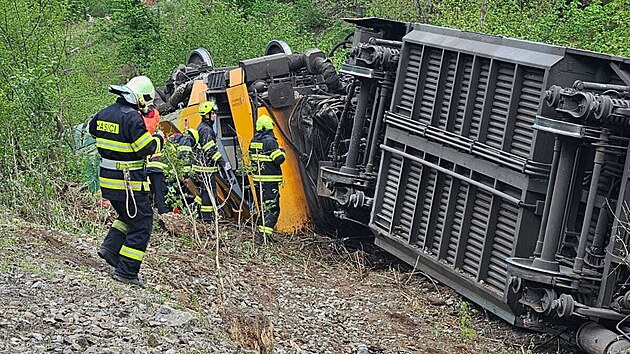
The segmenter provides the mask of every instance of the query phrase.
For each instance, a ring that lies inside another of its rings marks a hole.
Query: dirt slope
[[[165,219],[167,229],[188,231],[169,232],[157,226],[141,273],[152,287],[144,290],[119,284],[109,278],[110,268],[93,253],[101,238],[84,234],[73,235],[49,230],[6,216],[0,227],[0,309],[0,353],[75,352],[104,353],[452,353],[527,353],[541,337],[525,332],[517,331],[466,302],[449,289],[380,253],[347,250],[340,242],[313,236],[288,237],[273,247],[255,247],[248,240],[252,231],[221,224],[218,271],[215,238],[208,239],[209,230],[200,230],[202,243],[209,242],[204,252],[194,239],[190,226],[181,227],[179,218]],[[566,344],[555,340],[537,353],[555,353]],[[572,353],[572,348],[562,348],[561,353]]]

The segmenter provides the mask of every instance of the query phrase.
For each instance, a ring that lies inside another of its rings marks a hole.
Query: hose
[[[352,99],[354,95],[356,83],[356,80],[353,76],[353,80],[348,90],[348,93],[342,114],[337,127],[332,145],[333,163],[335,167],[337,166],[338,148],[339,143],[341,136],[341,131],[343,124],[344,124],[350,108],[350,104]]]

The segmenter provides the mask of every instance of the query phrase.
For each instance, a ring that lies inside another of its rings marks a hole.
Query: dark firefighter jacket
[[[225,165],[224,160],[218,149],[216,142],[216,134],[210,122],[204,120],[198,125],[197,130],[199,134],[199,143],[195,151],[192,168],[194,172],[201,173],[201,172],[210,173],[218,172],[219,168]]]
[[[146,156],[160,152],[164,140],[159,136],[152,136],[147,130],[140,114],[133,108],[126,104],[120,97],[116,102],[97,113],[89,123],[89,133],[95,137],[97,149],[101,157],[100,184],[104,199],[124,201],[127,194],[126,190],[130,188],[135,192],[148,192],[149,188],[145,168]],[[129,175],[125,182],[125,174]]]
[[[185,133],[183,134],[177,134],[172,136],[169,140],[177,150],[177,157],[179,161],[183,164],[183,174],[182,178],[187,178],[192,176],[192,169],[191,165],[192,161],[193,150],[196,145],[194,138],[189,134]]]
[[[282,171],[280,166],[285,160],[286,156],[284,150],[279,147],[272,130],[266,130],[264,131],[256,132],[250,143],[249,150],[249,154],[252,167],[254,168],[253,177],[253,182],[282,182]]]

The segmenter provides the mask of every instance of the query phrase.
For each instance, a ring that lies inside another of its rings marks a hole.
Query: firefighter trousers
[[[195,200],[199,208],[199,217],[202,222],[214,222],[214,206],[211,199],[211,192],[213,196],[216,204],[218,204],[216,189],[215,173],[203,173],[197,178],[195,183],[199,196]]]
[[[137,277],[151,235],[153,219],[153,210],[151,206],[149,193],[144,192],[136,193],[134,195],[136,206],[134,211],[133,201],[110,201],[119,216],[114,222],[103,242],[101,248],[119,257],[119,261],[114,274],[124,278],[133,279]],[[128,211],[130,215],[136,214],[133,218],[129,218]],[[129,211],[127,209],[127,204],[130,204]]]
[[[261,204],[263,217],[258,219],[259,221],[258,231],[261,236],[264,235],[270,236],[272,235],[280,214],[279,193],[279,183],[275,182],[267,182],[265,183],[255,183],[256,195],[260,198],[260,192],[258,189],[262,186],[262,202]]]
[[[165,199],[168,192],[168,188],[166,184],[164,173],[160,172],[154,173],[147,173],[150,181],[150,187],[152,199],[152,205],[156,206],[158,214],[163,214],[168,212],[172,210],[166,205]]]

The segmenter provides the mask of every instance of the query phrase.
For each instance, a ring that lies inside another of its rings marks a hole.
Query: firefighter
[[[164,170],[168,167],[166,163],[162,162],[162,152],[160,152],[149,156],[146,168],[147,174],[149,178],[152,200],[152,204],[157,208],[158,214],[163,214],[172,210],[166,205],[165,198],[168,190],[164,173]],[[142,111],[139,111],[142,115],[147,129],[150,134],[154,134],[158,126],[160,118],[160,113],[156,108],[151,107],[146,114]]]
[[[149,78],[142,76],[132,78],[125,86],[115,85],[110,86],[109,91],[118,95],[116,102],[97,113],[89,123],[89,132],[96,138],[96,146],[101,158],[99,180],[103,197],[109,200],[118,214],[97,253],[116,269],[111,276],[118,281],[143,287],[144,283],[139,280],[138,274],[149,240],[152,228],[153,214],[149,196],[149,186],[145,166],[147,156],[160,152],[164,143],[163,135],[159,133],[152,135],[148,132],[138,110],[146,112],[155,96],[154,88]]]
[[[250,144],[248,153],[253,169],[253,180],[257,197],[260,201],[262,220],[259,218],[260,223],[256,239],[256,244],[261,244],[274,241],[272,236],[280,213],[279,196],[279,188],[283,180],[281,166],[286,157],[284,149],[280,148],[273,132],[273,120],[267,115],[261,115],[256,122],[256,132],[253,137]]]
[[[171,164],[167,170],[168,181],[168,185],[166,196],[166,201],[176,213],[181,207],[188,205],[188,201],[193,202],[195,196],[189,197],[188,190],[192,175],[192,168],[191,164],[193,149],[198,143],[198,132],[194,129],[186,129],[183,134],[178,132],[172,135],[169,139],[169,145],[175,149],[177,153],[175,161],[171,161]]]
[[[206,101],[199,104],[198,112],[202,119],[197,128],[199,135],[199,144],[195,150],[193,166],[192,166],[195,173],[195,183],[200,195],[194,199],[199,206],[199,218],[204,222],[212,222],[214,219],[214,208],[217,200],[215,175],[225,164],[224,160],[218,149],[216,141],[217,137],[213,127],[215,121],[217,116],[218,107],[214,101]]]

